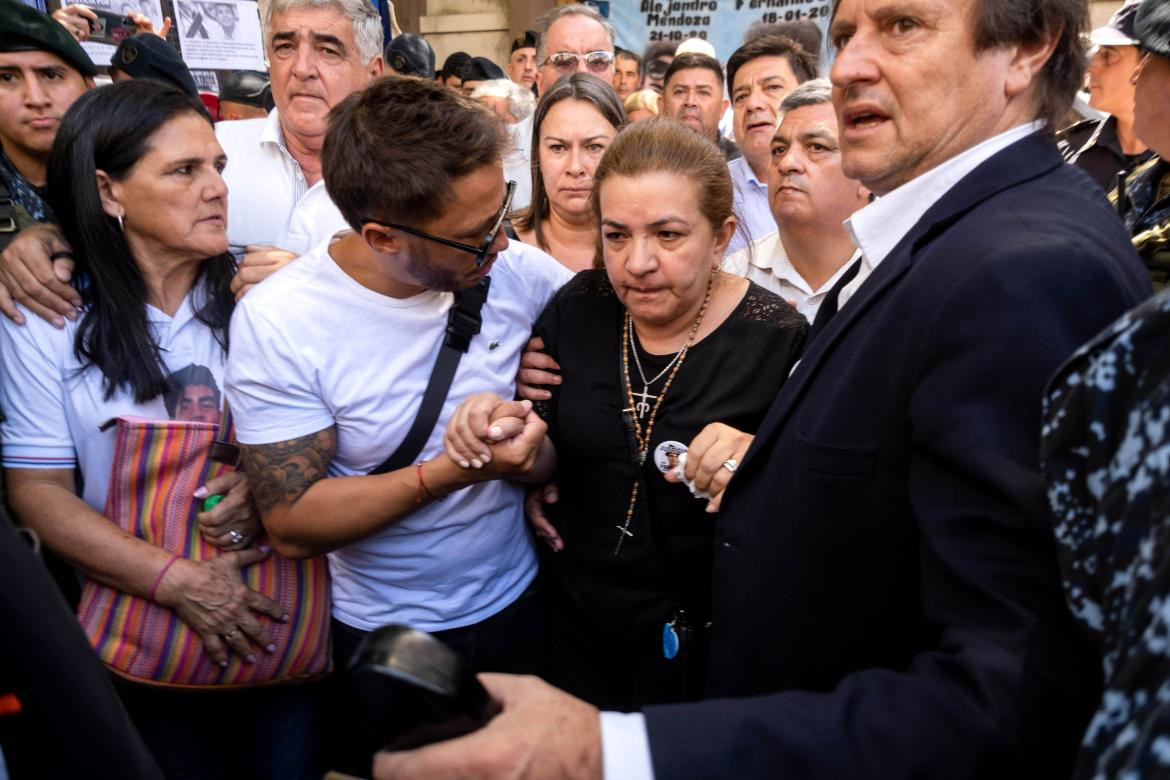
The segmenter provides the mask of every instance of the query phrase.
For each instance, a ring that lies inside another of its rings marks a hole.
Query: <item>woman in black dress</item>
[[[713,533],[721,493],[802,349],[807,323],[788,303],[746,280],[717,270],[737,222],[732,214],[732,186],[722,152],[692,130],[666,119],[651,119],[620,131],[597,168],[593,199],[605,268],[581,272],[559,291],[538,321],[536,332],[560,366],[563,380],[538,407],[557,451],[558,501],[545,509],[562,543],[542,558],[542,591],[548,607],[548,681],[606,710],[634,710],[646,704],[693,699],[702,695],[710,598]],[[688,486],[664,477],[686,453],[686,474],[713,499],[698,499]]]

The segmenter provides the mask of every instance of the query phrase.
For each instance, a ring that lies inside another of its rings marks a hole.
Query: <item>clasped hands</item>
[[[467,398],[455,411],[444,434],[444,445],[447,456],[462,468],[482,472],[484,480],[502,476],[525,477],[533,473],[541,453],[548,446],[546,436],[547,426],[533,410],[530,401],[507,401],[492,393],[484,393]]]

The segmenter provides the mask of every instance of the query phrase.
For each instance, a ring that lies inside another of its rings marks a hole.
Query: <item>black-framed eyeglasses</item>
[[[588,71],[595,74],[604,73],[614,62],[614,53],[609,51],[599,50],[580,55],[574,52],[556,52],[549,55],[543,64],[551,64],[559,73],[570,73],[577,70],[579,59],[583,58]]]
[[[364,219],[363,222],[397,230],[453,248],[466,252],[475,256],[475,268],[481,268],[485,264],[508,212],[513,198],[516,186],[516,181],[507,181],[503,203],[491,229],[478,247],[433,235],[411,227],[399,224],[384,222],[370,218]]]

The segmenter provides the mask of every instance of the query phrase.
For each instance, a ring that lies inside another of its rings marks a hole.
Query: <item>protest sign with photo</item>
[[[264,51],[257,3],[250,0],[175,0],[176,19],[183,58],[190,68],[209,69],[263,69]]]

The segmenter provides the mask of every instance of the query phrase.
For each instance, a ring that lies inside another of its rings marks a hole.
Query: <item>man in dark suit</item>
[[[829,33],[838,53],[832,70],[844,172],[882,197],[848,221],[863,257],[820,308],[806,355],[782,390],[741,465],[727,460],[716,489],[734,472],[717,525],[709,701],[658,707],[633,715],[601,714],[533,680],[486,679],[504,709],[496,721],[470,737],[411,753],[378,755],[376,777],[434,776],[456,766],[471,776],[515,776],[628,777],[937,777],[1066,776],[1100,688],[1100,659],[1070,618],[1062,594],[1038,464],[1041,395],[1046,379],[1077,346],[1150,291],[1120,223],[1077,170],[1062,163],[1049,130],[1070,104],[1085,62],[1077,38],[1085,23],[1085,3],[1077,0],[837,0]]]

